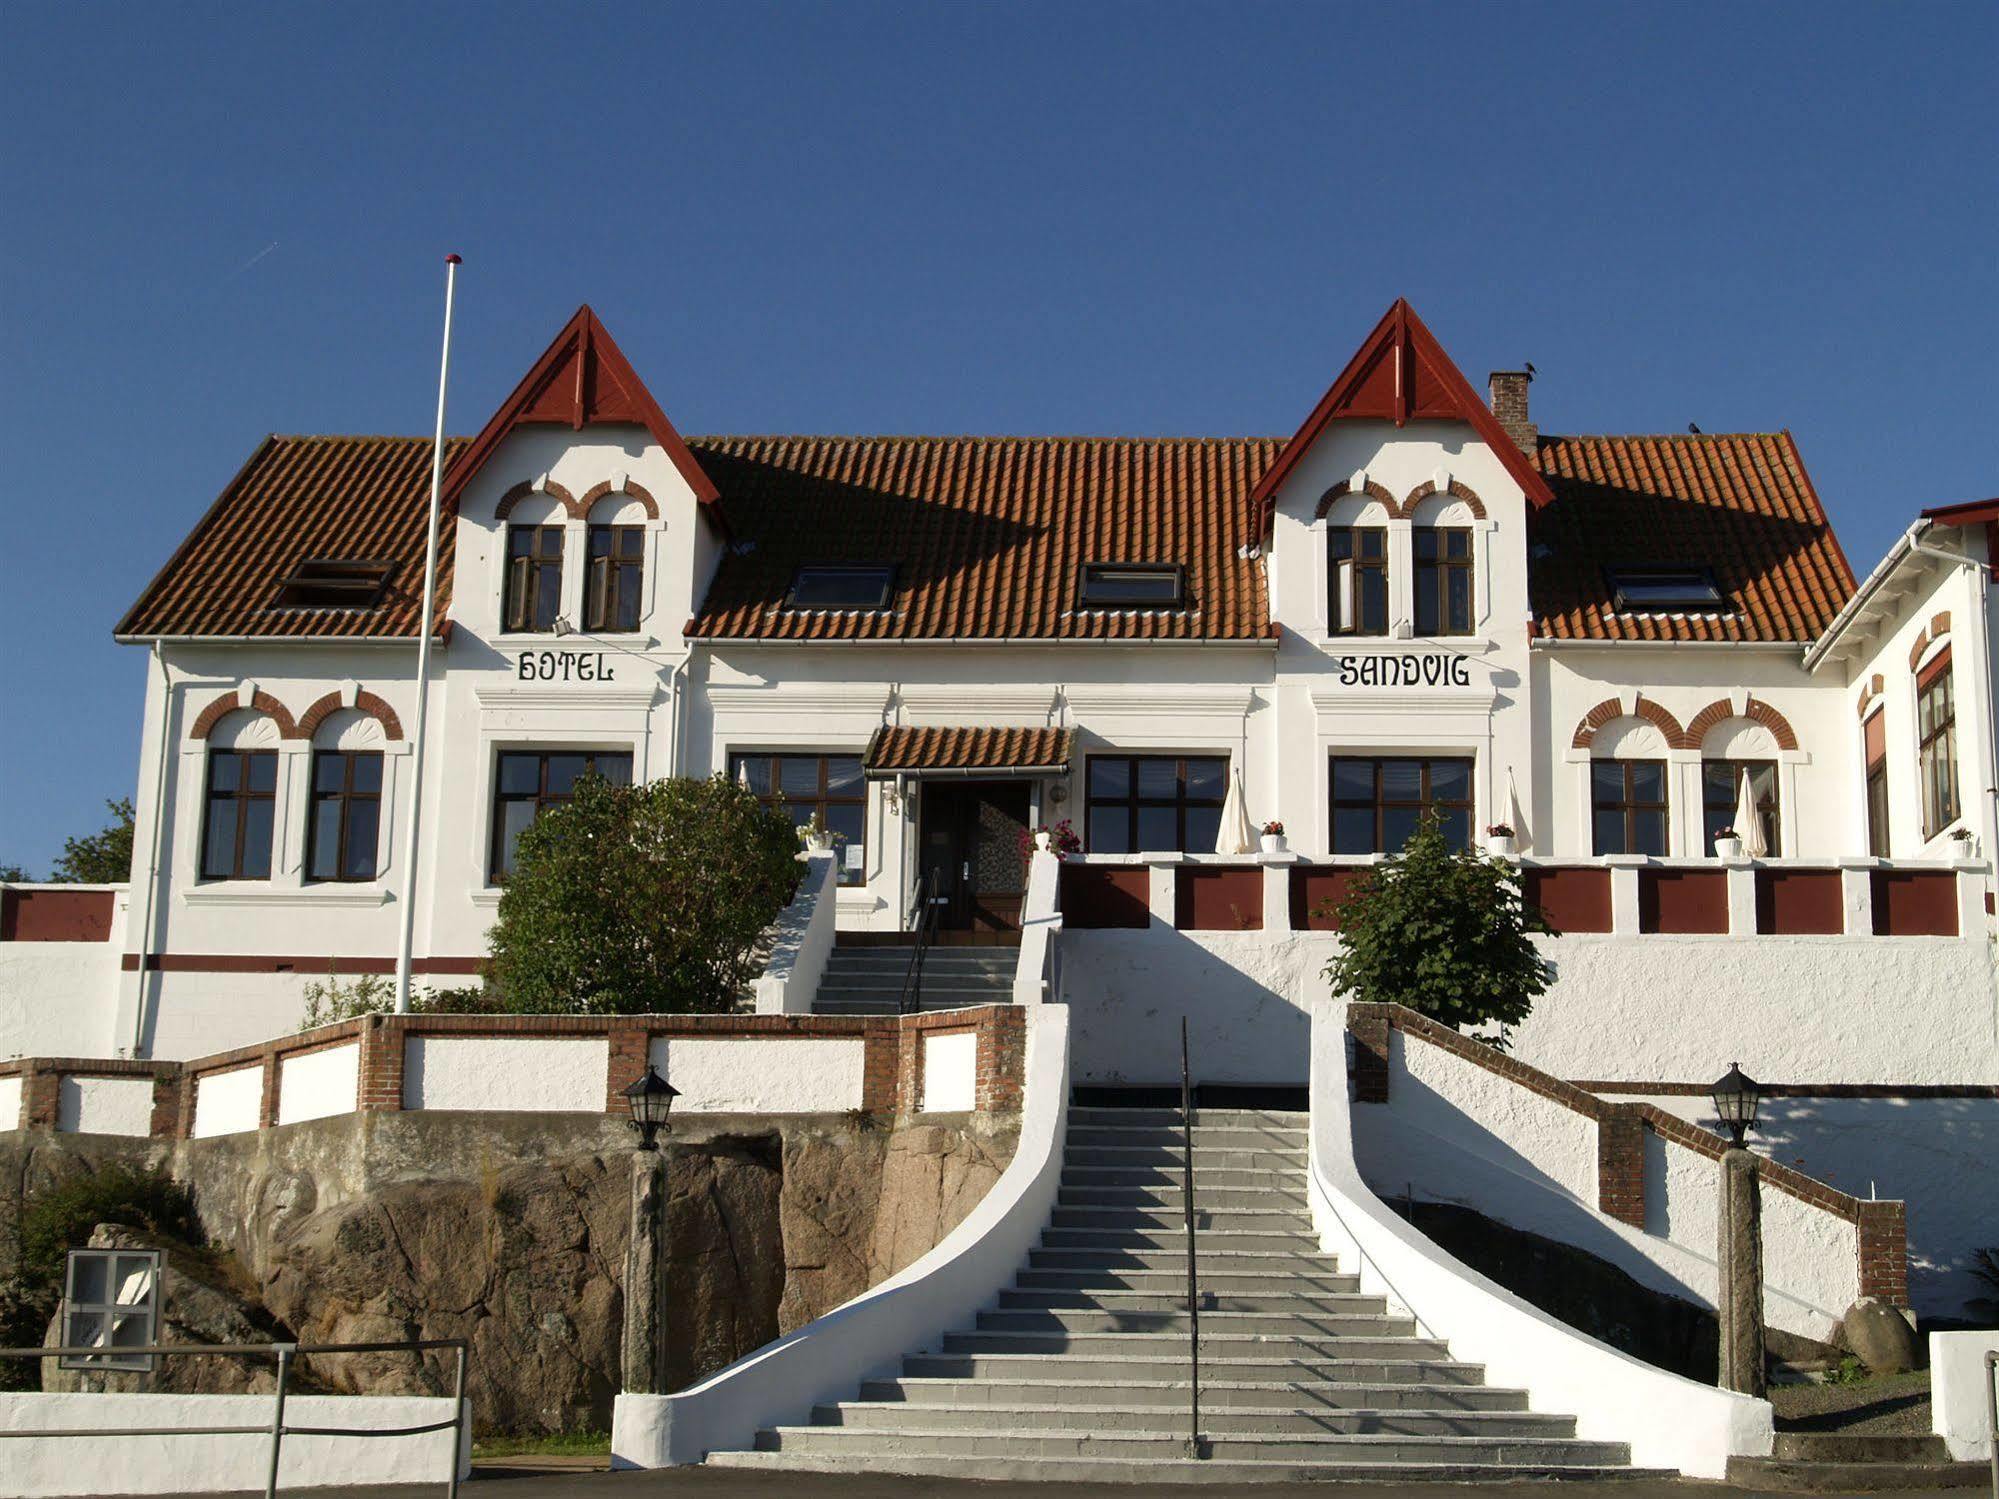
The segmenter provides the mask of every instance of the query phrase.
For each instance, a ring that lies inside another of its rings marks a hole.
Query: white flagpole
[[[445,414],[456,270],[462,259],[455,253],[446,256],[447,271],[443,339],[434,435],[430,500],[427,520],[420,630],[416,676],[416,697],[408,806],[402,850],[404,874],[396,968],[395,1012],[402,1015],[410,1009],[412,952],[418,869],[417,855],[424,776],[429,663],[434,627],[433,623],[439,543]]]

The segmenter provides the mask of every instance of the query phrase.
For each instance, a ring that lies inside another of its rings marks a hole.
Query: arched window
[[[1319,516],[1325,520],[1327,584],[1327,633],[1360,637],[1384,637],[1389,634],[1391,619],[1390,563],[1387,521],[1396,513],[1393,497],[1377,484],[1369,483],[1358,493],[1348,485],[1338,486],[1320,502]]]
[[[208,747],[204,772],[203,822],[198,875],[203,880],[267,880],[272,872],[280,732],[278,721],[260,710],[240,709],[230,712],[205,733]]]
[[[1950,645],[1946,644],[1923,664],[1916,675],[1918,750],[1924,836],[1930,839],[1945,829],[1959,814],[1954,692]]]
[[[378,877],[385,765],[383,725],[373,717],[355,710],[339,710],[327,716],[314,733],[308,805],[305,879],[310,882],[368,882]]]
[[[645,507],[627,494],[613,494],[598,501],[590,511],[586,542],[584,629],[597,632],[636,633],[644,613]]]
[[[1665,855],[1669,850],[1668,738],[1658,725],[1646,718],[1624,715],[1600,727],[1590,741],[1590,807],[1593,853],[1600,856],[1618,854]]]
[[[1723,829],[1732,829],[1739,835],[1747,835],[1738,817],[1745,781],[1760,824],[1765,850],[1770,857],[1783,854],[1784,846],[1779,790],[1778,759],[1780,744],[1766,724],[1743,716],[1731,716],[1707,729],[1700,742],[1702,757],[1703,852],[1712,856],[1716,837]]]

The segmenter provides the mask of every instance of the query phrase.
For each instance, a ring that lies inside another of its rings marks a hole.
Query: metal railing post
[[[1190,1455],[1198,1459],[1205,1455],[1201,1435],[1199,1341],[1199,1305],[1194,1197],[1195,1192],[1191,1134],[1193,1112],[1190,1077],[1187,1021],[1183,1015],[1181,1023],[1183,1165],[1183,1205],[1187,1251],[1187,1304],[1190,1323]]]
[[[266,1499],[275,1499],[278,1492],[282,1440],[284,1432],[284,1419],[289,1373],[295,1344],[277,1344],[276,1349],[278,1363],[276,1387],[270,1432],[269,1459],[265,1491]]]
[[[459,1486],[461,1454],[464,1444],[465,1408],[465,1387],[468,1351],[466,1343],[460,1342],[456,1349],[454,1388],[454,1415],[447,1487],[447,1499],[456,1499]]]

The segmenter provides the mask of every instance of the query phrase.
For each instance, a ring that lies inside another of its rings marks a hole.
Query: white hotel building
[[[1406,302],[1392,306],[1289,439],[682,437],[590,309],[579,311],[475,437],[449,444],[421,849],[398,846],[408,797],[430,444],[421,438],[266,437],[117,626],[118,639],[150,651],[130,891],[7,890],[0,918],[0,1055],[184,1058],[262,1041],[295,1027],[307,981],[392,969],[403,902],[413,902],[417,982],[446,988],[474,981],[516,831],[588,767],[613,776],[740,775],[840,834],[831,899],[842,944],[895,941],[927,876],[948,941],[1021,946],[1011,996],[1071,1005],[1076,1078],[1144,1082],[1178,1075],[1178,1017],[1193,1019],[1198,1071],[1214,1081],[1304,1083],[1304,1018],[1335,935],[1318,912],[1356,866],[1395,848],[1426,805],[1464,842],[1510,823],[1531,891],[1557,924],[1555,984],[1517,1037],[1516,1056],[1562,1077],[1666,1101],[1737,1061],[1817,1110],[1792,1143],[1844,1183],[1957,1215],[1913,1234],[1954,1265],[1994,1213],[1962,1180],[1999,1139],[1999,1060],[1991,951],[1995,765],[1990,633],[1999,501],[1924,511],[1877,569],[1855,577],[1788,433],[1552,437],[1529,421],[1527,374],[1494,373],[1486,403]],[[1251,819],[1284,823],[1290,852],[1264,859],[1215,853],[1224,797],[1237,774]],[[1086,844],[1050,891],[1030,893],[1022,830],[1067,819]],[[1761,826],[1743,851],[1715,847],[1748,784]],[[810,1010],[815,969],[776,1003]]]

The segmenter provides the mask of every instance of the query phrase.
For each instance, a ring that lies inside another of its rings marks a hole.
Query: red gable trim
[[[1278,489],[1331,421],[1342,419],[1392,420],[1398,427],[1412,420],[1456,420],[1470,424],[1536,506],[1553,502],[1550,490],[1405,299],[1398,298],[1258,483],[1251,500],[1260,510],[1260,530],[1267,535]]]
[[[1964,526],[1989,523],[1999,519],[1999,499],[1992,499],[1925,508],[1920,513],[1923,518],[1945,525]]]
[[[451,505],[505,437],[518,426],[562,424],[577,430],[592,424],[636,424],[646,427],[702,503],[713,504],[719,497],[718,491],[588,304],[583,305],[471,443],[452,464],[444,479],[444,501]]]

